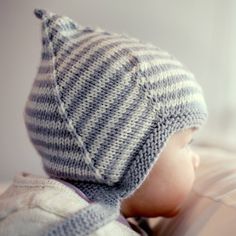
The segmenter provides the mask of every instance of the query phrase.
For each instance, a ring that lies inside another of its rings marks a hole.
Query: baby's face
[[[187,129],[177,133],[172,136],[167,143],[164,149],[161,153],[159,159],[155,164],[148,176],[139,188],[135,191],[133,195],[128,198],[123,200],[121,204],[121,212],[126,217],[138,216],[155,217],[160,216],[171,217],[176,215],[179,211],[181,205],[188,195],[192,187],[195,177],[195,171],[199,164],[199,156],[191,150],[189,143],[191,140],[195,129]]]

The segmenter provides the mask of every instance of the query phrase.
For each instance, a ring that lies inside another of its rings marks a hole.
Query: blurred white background
[[[109,31],[124,33],[139,38],[144,41],[152,43],[173,54],[192,71],[203,88],[210,113],[208,122],[196,137],[198,142],[207,145],[215,145],[232,150],[236,150],[236,35],[236,1],[230,0],[180,0],[172,1],[168,0],[130,1],[121,0],[117,1],[103,0],[95,1],[69,0],[65,1],[27,0],[18,1],[8,0],[0,0],[0,97],[1,120],[0,125],[0,181],[10,181],[17,171],[27,171],[37,174],[45,175],[42,169],[40,158],[29,141],[23,121],[23,109],[39,64],[41,48],[41,22],[33,14],[34,8],[43,8],[56,13],[69,16],[80,24],[103,28]]]

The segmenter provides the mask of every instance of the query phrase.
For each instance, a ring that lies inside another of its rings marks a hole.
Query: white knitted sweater
[[[56,180],[47,177],[34,175],[26,172],[21,172],[16,174],[12,183],[9,187],[0,197],[0,235],[3,236],[33,236],[31,235],[37,236],[42,234],[49,227],[88,205],[89,203],[75,192],[73,189]],[[92,234],[92,236],[104,236],[109,235],[135,236],[140,235],[127,225],[116,220],[104,226]]]

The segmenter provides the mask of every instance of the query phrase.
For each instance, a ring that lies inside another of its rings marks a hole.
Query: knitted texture
[[[184,129],[192,127],[200,128],[207,120],[207,109],[202,90],[192,73],[172,55],[156,46],[124,34],[109,32],[98,27],[94,28],[77,24],[72,19],[39,9],[35,9],[35,15],[42,20],[42,53],[40,65],[25,107],[24,114],[25,122],[31,142],[41,157],[44,170],[49,176],[63,179],[79,187],[94,203],[60,225],[53,228],[48,235],[66,235],[71,229],[70,235],[87,235],[117,217],[119,213],[119,203],[121,199],[133,193],[143,182],[172,134]]]

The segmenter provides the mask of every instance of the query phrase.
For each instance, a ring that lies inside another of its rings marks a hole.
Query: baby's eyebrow
[[[193,127],[192,126],[191,130],[194,131],[198,129],[199,128]]]

